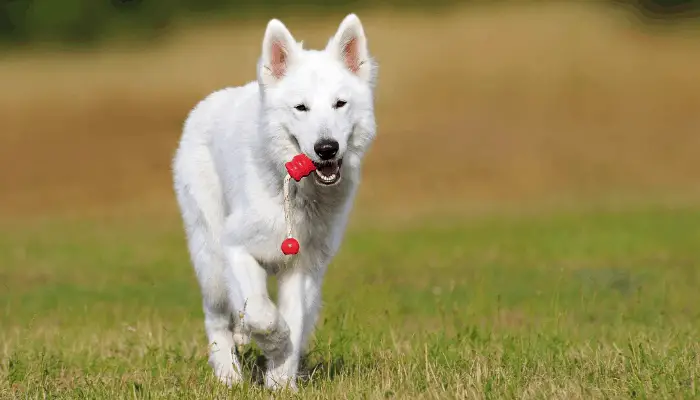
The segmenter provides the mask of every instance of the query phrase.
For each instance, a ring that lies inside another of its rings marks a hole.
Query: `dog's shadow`
[[[314,362],[309,361],[313,353],[309,353],[301,358],[298,378],[298,383],[303,386],[314,386],[321,383],[321,381],[331,381],[342,374],[345,370],[346,365],[345,360],[342,356],[338,357],[325,358],[320,361]],[[252,384],[259,385],[264,385],[264,375],[266,367],[266,359],[258,349],[252,346],[246,346],[245,350],[238,354],[245,375],[249,376]]]

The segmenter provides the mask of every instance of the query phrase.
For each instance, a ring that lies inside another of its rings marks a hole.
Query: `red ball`
[[[296,239],[292,238],[288,238],[283,241],[281,248],[282,252],[286,255],[293,255],[298,253],[299,251],[300,245],[298,241]]]

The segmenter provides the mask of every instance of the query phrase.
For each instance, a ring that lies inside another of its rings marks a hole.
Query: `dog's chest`
[[[289,208],[288,218],[285,218],[284,206],[281,204],[273,209],[269,207],[250,215],[257,215],[256,221],[250,221],[246,225],[250,228],[245,245],[254,258],[271,270],[275,270],[281,267],[292,258],[283,254],[281,248],[282,243],[289,235],[299,241],[300,246],[299,257],[312,263],[318,263],[331,257],[338,232],[345,227],[337,226],[338,220],[337,216],[340,211],[333,206],[316,201],[292,201]]]

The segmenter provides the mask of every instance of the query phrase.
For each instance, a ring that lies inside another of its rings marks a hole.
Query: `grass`
[[[307,377],[299,395],[308,398],[697,398],[700,369],[700,295],[696,288],[700,285],[700,210],[693,208],[651,208],[633,211],[568,213],[521,217],[487,217],[399,226],[355,225],[330,270],[324,289],[324,310],[305,367]],[[266,398],[270,395],[253,381],[231,392],[217,385],[208,368],[199,295],[177,220],[137,220],[110,222],[83,220],[50,221],[2,231],[0,242],[2,322],[0,326],[0,398],[212,398]],[[253,346],[244,356],[250,377],[258,373],[259,355]]]

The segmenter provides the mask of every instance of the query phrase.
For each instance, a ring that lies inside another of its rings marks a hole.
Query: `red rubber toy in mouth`
[[[303,178],[307,176],[316,169],[314,163],[304,154],[299,154],[294,156],[291,161],[286,163],[285,166],[289,174],[294,180],[298,182]]]
[[[290,178],[298,182],[303,178],[312,173],[317,168],[308,156],[302,154],[298,154],[292,158],[292,160],[286,163],[285,166],[289,175],[285,177],[283,191],[284,189],[284,211],[287,233],[287,237],[283,242],[281,246],[282,253],[286,255],[293,255],[298,254],[300,247],[299,241],[292,237],[291,217],[289,187],[290,185]]]

